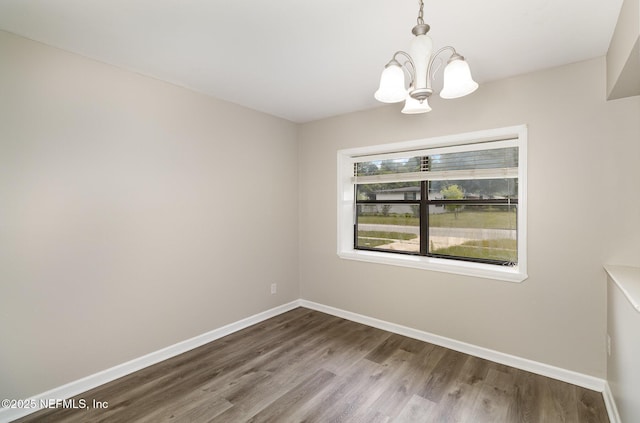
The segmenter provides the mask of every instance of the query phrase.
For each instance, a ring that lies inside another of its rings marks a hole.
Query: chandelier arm
[[[411,78],[410,86],[414,84],[415,80],[415,64],[413,60],[409,54],[403,51],[396,51],[392,57],[392,60],[396,60],[396,57],[400,55],[408,60],[402,63],[402,67],[406,70]]]
[[[442,66],[443,64],[443,60],[440,58],[438,58],[437,63],[434,59],[434,65],[432,68],[432,73],[431,77],[432,81],[435,80],[435,75]]]
[[[445,46],[436,51],[436,53],[432,55],[428,64],[427,71],[427,88],[431,89],[432,82],[434,74],[439,68],[433,69],[433,65],[436,59],[439,55],[445,51],[451,51],[451,57],[457,55],[456,50],[451,46]]]

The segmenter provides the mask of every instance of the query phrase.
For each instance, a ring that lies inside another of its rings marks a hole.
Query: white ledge
[[[520,283],[529,277],[518,266],[513,267],[479,263],[457,260],[433,258],[424,256],[407,255],[384,252],[360,250],[352,249],[338,252],[339,258],[382,264],[421,269],[498,280]]]
[[[617,265],[605,265],[604,267],[610,278],[619,288],[635,309],[640,313],[640,267],[625,266]]]

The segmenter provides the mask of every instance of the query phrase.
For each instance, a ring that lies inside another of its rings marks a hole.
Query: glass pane
[[[419,204],[389,204],[382,203],[378,204],[357,204],[357,227],[356,248],[368,248],[418,253],[420,249],[419,234]]]
[[[429,234],[428,249],[429,253],[440,255],[493,260],[517,263],[517,205],[476,205],[449,204],[445,205],[429,205]]]
[[[506,178],[502,179],[486,179],[462,180],[429,181],[429,200],[439,200],[446,199],[450,200],[463,199],[518,199],[518,182],[517,178]]]
[[[383,201],[396,200],[420,200],[420,182],[401,182],[397,183],[387,183],[363,184],[357,185],[357,200],[379,200]]]

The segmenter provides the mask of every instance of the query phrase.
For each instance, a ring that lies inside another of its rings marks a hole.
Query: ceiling
[[[380,106],[373,98],[383,68],[396,50],[407,50],[419,8],[417,0],[257,0],[251,3],[232,0],[0,0],[0,29],[111,64],[147,75],[296,122],[304,122]],[[424,21],[430,25],[435,49],[450,44],[469,61],[474,78],[479,84],[520,74],[601,56],[606,54],[623,0],[489,0],[481,2],[465,0],[425,0]]]

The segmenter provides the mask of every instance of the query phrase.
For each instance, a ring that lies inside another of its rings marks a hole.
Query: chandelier
[[[402,51],[397,51],[386,65],[381,75],[379,89],[375,92],[374,96],[378,101],[386,103],[394,103],[406,101],[401,113],[411,114],[424,113],[432,110],[428,103],[428,98],[433,94],[432,83],[434,74],[439,68],[442,62],[434,69],[434,61],[442,53],[449,51],[450,55],[444,70],[444,79],[443,88],[439,94],[441,98],[449,99],[462,97],[472,93],[478,88],[478,84],[472,79],[469,67],[463,56],[457,53],[453,47],[447,46],[438,50],[433,54],[433,44],[431,39],[427,34],[430,29],[429,25],[424,23],[423,16],[424,1],[419,0],[419,12],[417,20],[417,25],[413,27],[412,32],[415,37],[410,44],[409,53]],[[410,75],[409,89],[405,84],[405,71]],[[402,60],[406,59],[402,64],[397,60]]]

